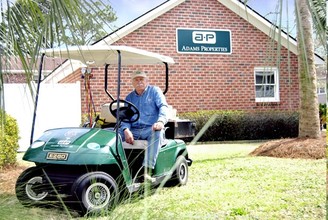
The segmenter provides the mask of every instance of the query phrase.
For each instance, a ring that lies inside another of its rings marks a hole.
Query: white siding
[[[81,122],[81,101],[80,86],[79,82],[74,84],[41,84],[37,110],[37,114],[34,132],[34,140],[42,134],[45,130],[53,128],[64,127],[73,127],[80,126]],[[5,100],[5,108],[6,112],[17,120],[19,128],[19,133],[20,137],[19,144],[19,151],[25,151],[28,147],[30,143],[31,129],[34,110],[34,104],[31,97],[29,89],[26,84],[4,84]]]

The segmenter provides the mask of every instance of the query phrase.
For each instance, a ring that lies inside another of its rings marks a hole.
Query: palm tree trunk
[[[309,6],[308,0],[296,0],[296,8],[297,27],[298,57],[298,68],[300,80],[300,106],[299,113],[300,111],[299,126],[299,137],[320,138],[320,127],[319,112],[317,90],[317,82],[316,75],[314,49],[312,36],[313,32],[312,25],[312,18]]]

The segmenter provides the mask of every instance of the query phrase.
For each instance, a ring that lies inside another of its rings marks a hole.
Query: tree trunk
[[[321,136],[320,128],[319,111],[317,89],[317,80],[316,75],[314,49],[312,35],[313,34],[312,27],[312,17],[310,11],[309,4],[308,0],[296,0],[296,7],[297,29],[298,55],[298,68],[300,80],[300,107],[299,111],[300,115],[299,122],[299,137],[303,137],[318,138]]]

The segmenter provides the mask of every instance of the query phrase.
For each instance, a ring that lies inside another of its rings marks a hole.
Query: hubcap
[[[38,176],[31,178],[27,183],[25,188],[26,192],[26,195],[32,200],[39,201],[45,198],[48,194],[42,187],[43,182],[42,181],[42,177]]]
[[[181,181],[184,181],[186,177],[186,168],[183,163],[182,165],[181,163],[180,167],[179,174]]]
[[[87,188],[86,193],[86,201],[90,209],[100,209],[108,205],[111,195],[110,196],[110,191],[107,185],[103,183],[94,183]]]

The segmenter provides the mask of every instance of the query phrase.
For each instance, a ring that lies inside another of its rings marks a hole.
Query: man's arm
[[[126,142],[133,145],[134,139],[133,135],[129,128],[126,128],[122,131],[124,131],[125,142]]]
[[[163,93],[160,89],[161,88],[156,87],[156,104],[159,110],[158,118],[157,122],[161,122],[164,126],[168,121],[168,116],[169,110],[167,102],[165,97]]]

